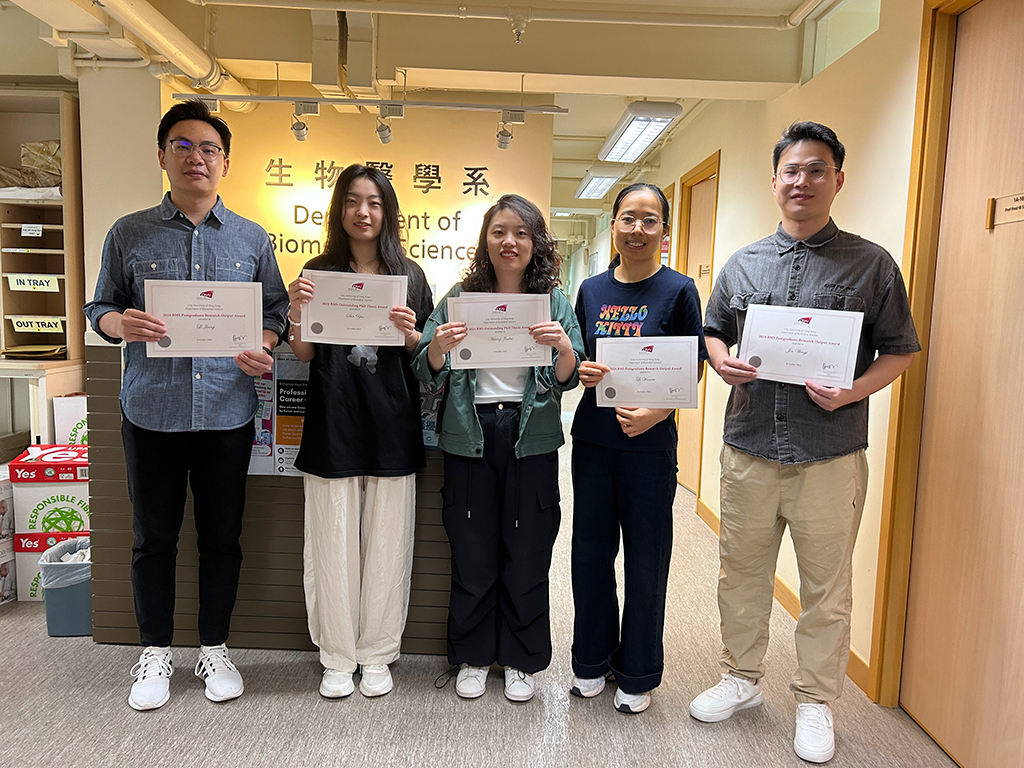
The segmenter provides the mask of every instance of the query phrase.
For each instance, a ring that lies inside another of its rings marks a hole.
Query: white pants
[[[312,641],[320,648],[321,663],[327,668],[354,673],[359,665],[389,664],[398,658],[409,602],[414,536],[415,475],[394,478],[362,477],[326,479],[306,474],[304,478],[305,501],[304,584],[309,629]]]

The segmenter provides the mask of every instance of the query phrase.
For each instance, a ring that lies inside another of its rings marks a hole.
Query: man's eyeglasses
[[[799,178],[801,173],[805,173],[808,180],[813,181],[818,181],[823,178],[829,168],[840,170],[835,166],[830,166],[823,162],[819,161],[815,161],[804,165],[788,165],[783,167],[778,170],[777,175],[779,179],[788,184],[796,182]]]
[[[198,144],[194,144],[189,141],[181,139],[174,139],[169,142],[170,147],[174,155],[181,157],[188,157],[196,148],[205,160],[214,160],[222,154],[222,148],[216,144],[205,142]]]
[[[615,220],[621,230],[627,232],[633,231],[638,222],[641,226],[642,231],[648,234],[656,234],[661,228],[662,224],[662,220],[656,217],[646,217],[639,219],[631,215],[622,215]]]

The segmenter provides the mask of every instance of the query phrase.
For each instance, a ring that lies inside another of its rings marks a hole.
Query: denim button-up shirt
[[[741,339],[748,304],[763,304],[864,312],[864,317],[854,377],[862,376],[878,354],[906,354],[920,350],[903,280],[897,264],[883,248],[854,234],[840,231],[831,219],[821,231],[801,242],[794,239],[779,226],[776,233],[736,252],[725,265],[710,296],[705,319],[705,335],[717,337],[731,347]],[[813,462],[848,454],[867,446],[868,424],[868,398],[829,412],[814,404],[802,386],[758,380],[732,388],[725,415],[724,442],[751,455],[786,464]]]
[[[113,225],[106,239],[94,299],[83,308],[94,330],[111,343],[122,342],[102,332],[98,321],[105,313],[133,308],[145,311],[144,285],[145,279],[206,280],[253,282],[262,283],[263,328],[280,335],[284,329],[288,298],[268,234],[258,225],[227,210],[220,199],[198,227],[174,206],[167,194],[159,206],[124,216]],[[258,402],[252,378],[243,372],[231,358],[148,358],[144,342],[129,342],[126,347],[120,403],[130,422],[145,429],[170,432],[233,429],[254,418]]]

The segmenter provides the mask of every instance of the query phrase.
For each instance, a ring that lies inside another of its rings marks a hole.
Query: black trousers
[[[571,560],[574,619],[572,666],[577,677],[596,678],[612,670],[619,688],[630,694],[644,693],[660,685],[664,666],[663,635],[667,588],[673,536],[673,504],[676,488],[676,451],[645,452],[612,449],[581,441],[574,441],[572,461],[574,500]],[[619,548],[620,532],[624,551],[624,603],[620,622],[614,565]]]
[[[168,646],[172,643],[177,543],[183,520],[187,486],[191,486],[199,561],[199,634],[202,645],[217,645],[225,642],[236,597],[242,554],[240,543],[247,473],[254,433],[254,422],[235,429],[191,432],[159,432],[139,428],[123,416],[122,423],[130,499],[133,505],[134,539],[131,570],[135,609],[142,645]]]
[[[470,458],[444,453],[443,521],[450,542],[452,579],[448,623],[448,656],[450,663],[485,667],[495,662],[533,674],[546,668],[551,660],[551,646],[548,578],[553,547],[560,523],[557,452],[517,458],[514,449],[519,429],[519,408],[513,404],[477,406],[484,437],[483,457]]]

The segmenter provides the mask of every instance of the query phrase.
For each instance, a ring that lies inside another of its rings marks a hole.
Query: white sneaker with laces
[[[534,676],[512,667],[506,667],[504,671],[505,680],[504,693],[506,698],[514,702],[526,702],[533,698],[535,691],[535,683]]]
[[[366,697],[375,697],[385,695],[393,689],[393,680],[388,665],[380,664],[378,665],[363,665],[361,669],[360,692]]]
[[[833,717],[828,705],[820,703],[798,703],[797,707],[794,749],[798,757],[811,763],[825,763],[833,757],[835,749],[833,723]]]
[[[215,702],[221,702],[237,698],[242,694],[244,689],[241,676],[237,669],[230,659],[226,646],[222,644],[215,646],[201,646],[199,658],[194,671],[196,676],[205,680],[205,694],[208,699]]]
[[[330,668],[325,668],[319,688],[320,695],[326,698],[342,698],[350,695],[355,691],[353,680],[352,672],[344,672]]]
[[[582,698],[590,698],[595,697],[602,693],[605,687],[606,681],[606,677],[602,676],[595,678],[581,678],[574,675],[570,689],[570,693],[575,696]]]
[[[137,664],[132,667],[130,673],[135,679],[128,698],[129,705],[135,710],[142,711],[156,709],[164,705],[169,699],[169,678],[174,673],[171,647],[159,647],[151,646],[144,649]]]
[[[722,680],[716,685],[700,694],[691,702],[689,709],[691,716],[703,722],[718,722],[728,719],[737,711],[762,705],[762,696],[759,683],[726,673],[721,673]]]
[[[456,694],[462,698],[469,699],[477,698],[485,694],[486,678],[490,667],[475,667],[467,664],[463,664],[456,677]]]
[[[614,707],[617,711],[628,714],[637,714],[643,712],[650,706],[651,700],[650,692],[646,692],[639,694],[630,694],[625,692],[620,689],[616,689],[614,700]]]

